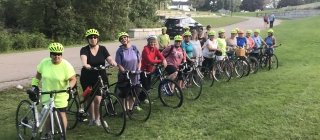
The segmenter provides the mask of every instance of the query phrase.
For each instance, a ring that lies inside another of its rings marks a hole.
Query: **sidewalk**
[[[0,55],[0,67],[1,65],[0,74],[1,72],[0,81],[0,90],[10,87],[14,87],[18,85],[25,85],[29,83],[31,78],[36,74],[36,67],[39,62],[45,57],[49,57],[49,53],[46,49],[41,51],[27,52],[23,53],[3,54]],[[235,29],[233,28],[238,28],[242,30],[253,29],[257,29],[255,28],[262,29],[263,27],[263,21],[261,18],[249,17],[244,17],[249,19],[247,21],[241,22],[236,24],[223,27],[226,31],[226,36],[230,36],[230,30]],[[80,55],[79,53],[82,46],[79,46],[74,48],[66,48],[63,55],[64,59],[68,60],[74,67],[77,73],[79,73],[82,65],[80,59]],[[100,43],[106,47],[113,58],[115,57],[116,50],[120,44],[119,42],[113,42],[109,43]],[[131,40],[132,44],[136,45],[140,50],[147,44],[146,40]],[[281,21],[277,20],[274,24],[276,27]],[[216,32],[220,29],[214,28]],[[261,35],[264,36],[266,35]]]

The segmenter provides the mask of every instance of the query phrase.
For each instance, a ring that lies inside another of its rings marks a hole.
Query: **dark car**
[[[165,22],[165,26],[167,27],[167,34],[172,38],[177,35],[182,35],[184,31],[183,28],[185,27],[189,27],[190,29],[191,30],[196,29],[198,31],[199,29],[203,29],[203,26],[190,17],[176,17],[174,18],[167,18]]]

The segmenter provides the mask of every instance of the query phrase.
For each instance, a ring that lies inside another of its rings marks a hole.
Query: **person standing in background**
[[[161,51],[165,49],[169,44],[170,42],[170,38],[168,34],[166,33],[167,29],[166,27],[162,27],[162,34],[158,36],[159,42],[159,50]]]
[[[273,13],[269,16],[270,28],[273,28],[273,24],[275,20],[275,15]]]

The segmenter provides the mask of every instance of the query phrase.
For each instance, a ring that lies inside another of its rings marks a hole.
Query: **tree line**
[[[1,37],[10,35],[15,36],[23,34],[36,34],[33,36],[45,37],[45,39],[58,41],[64,44],[68,44],[77,43],[84,40],[84,32],[90,28],[95,28],[100,31],[101,40],[111,40],[115,38],[116,34],[121,31],[126,31],[130,28],[137,27],[146,27],[159,26],[158,19],[155,15],[159,1],[166,1],[164,0],[0,0],[0,52],[5,41]],[[14,41],[10,44],[13,46],[18,45],[18,43]],[[31,39],[26,36],[26,40]]]
[[[202,10],[217,11],[221,9],[229,10],[233,12],[237,12],[243,10],[247,11],[264,10],[266,5],[272,3],[272,4],[275,8],[279,8],[289,6],[294,6],[298,5],[311,3],[316,2],[320,2],[320,0],[190,0],[193,6],[194,6],[198,9]]]

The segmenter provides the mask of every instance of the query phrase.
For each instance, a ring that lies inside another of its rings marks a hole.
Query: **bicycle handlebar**
[[[105,70],[115,67],[111,65],[107,65],[105,66],[101,65],[97,67],[92,67],[88,70],[95,70],[96,71]]]

